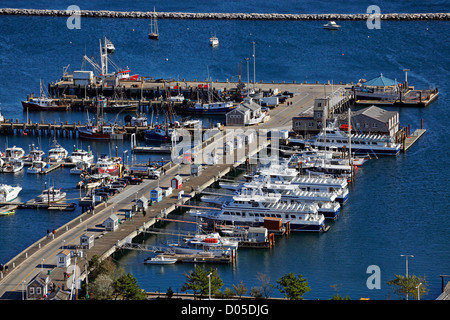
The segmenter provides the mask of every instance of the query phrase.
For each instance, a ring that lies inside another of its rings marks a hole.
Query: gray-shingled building
[[[373,106],[352,112],[351,123],[352,121],[352,126],[357,126],[351,130],[358,133],[371,134],[379,134],[393,136],[399,131],[399,113],[395,111],[388,111],[381,108],[374,106]],[[341,115],[339,121],[340,124],[347,124],[348,120],[345,116]]]
[[[395,111],[388,111],[375,106],[371,106],[360,110],[352,111],[351,115],[352,129],[353,133],[374,134],[379,134],[393,136],[399,131],[399,113]],[[292,129],[295,134],[308,135],[306,134],[312,135],[317,134],[322,128],[322,114],[315,112],[313,116],[294,117],[292,120]],[[335,114],[339,126],[343,124],[348,124],[348,116],[346,112],[338,115]],[[327,122],[332,120],[328,119]]]
[[[255,102],[251,99],[246,99],[243,104],[241,104],[237,107],[231,111],[226,114],[226,126],[242,126],[255,124],[261,122],[263,119],[263,113],[260,105]]]

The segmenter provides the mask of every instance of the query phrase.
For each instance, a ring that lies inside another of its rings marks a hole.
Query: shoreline
[[[208,20],[296,20],[300,21],[313,20],[345,20],[349,21],[366,20],[370,17],[376,15],[368,14],[339,14],[335,13],[323,14],[292,14],[270,13],[200,13],[178,12],[156,12],[157,19],[195,19],[199,20],[203,19]],[[102,18],[148,19],[154,16],[154,12],[150,11],[122,11],[100,10],[81,10],[81,17]],[[450,13],[383,13],[379,15],[381,20],[450,20]],[[73,11],[61,10],[37,9],[28,9],[0,8],[0,15],[12,15],[69,17]]]

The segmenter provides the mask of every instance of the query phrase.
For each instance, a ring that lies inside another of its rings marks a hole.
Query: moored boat
[[[291,231],[298,231],[321,232],[325,226],[324,221],[325,219],[323,215],[318,213],[318,206],[314,203],[297,203],[281,201],[281,195],[277,194],[269,194],[259,195],[255,193],[249,194],[241,194],[234,196],[230,202],[224,204],[220,210],[200,210],[196,209],[190,211],[191,216],[202,218],[207,220],[238,225],[263,226],[265,218],[279,218],[283,224],[289,223]]]
[[[96,171],[97,170],[98,174],[104,174],[106,173],[115,176],[119,175],[120,167],[120,158],[111,158],[105,155],[102,155],[98,160],[95,166]]]
[[[173,264],[177,262],[177,259],[175,258],[169,258],[162,255],[159,255],[155,257],[150,257],[144,260],[144,263],[147,264],[151,264],[166,265]]]
[[[2,168],[1,167],[1,172],[6,173],[16,173],[22,170],[23,170],[24,165],[23,160],[17,159],[11,159],[7,161],[6,161]]]
[[[337,125],[335,121],[312,139],[306,139],[302,137],[292,137],[288,138],[290,144],[303,146],[308,145],[322,149],[326,149],[333,147],[340,151],[351,149],[352,154],[361,155],[398,155],[401,149],[401,145],[395,142],[393,138],[389,136],[372,134],[368,135],[362,134],[352,134],[348,135],[348,132],[342,131]]]
[[[7,159],[21,159],[25,156],[25,152],[23,148],[15,146],[11,147],[9,147],[5,149],[5,153],[4,157]]]
[[[55,189],[54,187],[50,187],[50,188],[43,190],[43,192],[36,198],[36,202],[43,203],[53,203],[61,201],[65,199],[66,197],[66,193],[61,191],[60,189]]]
[[[63,147],[55,140],[54,139],[53,147],[49,150],[48,155],[48,161],[51,162],[60,162],[64,160],[68,155],[68,151]]]
[[[44,173],[46,168],[50,167],[49,166],[47,163],[41,160],[34,160],[29,168],[27,168],[27,173],[31,174],[35,174]]]
[[[84,162],[90,163],[93,162],[94,158],[94,155],[93,155],[91,150],[85,151],[87,150],[79,149],[74,146],[74,150],[68,158],[69,161],[73,163]]]
[[[22,189],[22,187],[18,185],[17,186],[13,186],[4,184],[0,184],[0,202],[8,202],[12,201],[17,198]]]

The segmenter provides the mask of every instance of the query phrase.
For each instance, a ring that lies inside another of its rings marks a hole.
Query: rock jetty
[[[229,20],[366,20],[372,15],[368,14],[339,14],[335,13],[325,14],[292,14],[270,13],[199,13],[177,12],[155,12],[150,11],[146,12],[137,11],[81,10],[80,17],[105,18],[125,18],[132,19],[143,18],[141,19],[149,18],[155,15],[159,19],[206,19]],[[450,20],[450,13],[386,13],[378,15],[381,20]],[[48,16],[65,17],[72,15],[72,11],[62,10],[0,8],[0,15]]]

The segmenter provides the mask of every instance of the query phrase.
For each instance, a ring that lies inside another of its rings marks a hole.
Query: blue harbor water
[[[409,69],[408,82],[417,88],[439,87],[439,98],[426,108],[388,108],[399,112],[401,125],[419,129],[422,118],[427,133],[406,153],[370,161],[357,171],[356,180],[350,189],[350,199],[336,222],[327,222],[332,228],[325,234],[296,234],[277,238],[275,247],[270,250],[239,249],[236,266],[216,265],[225,287],[231,287],[242,280],[247,288],[259,286],[258,273],[269,275],[272,284],[287,272],[302,274],[312,289],[304,297],[310,299],[329,299],[336,293],[356,299],[363,297],[374,299],[398,299],[386,282],[405,272],[405,259],[402,254],[414,254],[409,260],[409,273],[426,277],[430,292],[422,299],[434,299],[442,292],[440,275],[449,273],[450,259],[448,204],[450,175],[449,170],[448,114],[450,65],[449,21],[382,21],[380,30],[368,30],[365,21],[341,21],[342,31],[330,32],[322,29],[323,21],[265,21],[159,20],[160,41],[148,41],[149,20],[139,20],[82,18],[80,30],[68,30],[65,18],[9,16],[0,16],[0,103],[3,116],[14,121],[53,122],[86,122],[86,113],[76,111],[47,113],[23,112],[20,101],[32,92],[39,93],[39,79],[46,84],[60,79],[65,66],[70,65],[69,70],[80,70],[84,53],[98,61],[99,37],[109,36],[116,47],[115,62],[143,76],[192,80],[207,78],[207,68],[212,79],[237,81],[237,64],[252,55],[252,41],[256,42],[256,80],[263,81],[356,83],[360,78],[371,79],[381,74],[400,81],[404,80],[404,69]],[[342,2],[288,1],[277,3],[270,1],[184,1],[181,8],[178,1],[167,0],[163,2],[127,1],[78,1],[81,9],[151,11],[155,5],[157,11],[209,12],[364,13],[370,4],[359,1]],[[0,263],[4,263],[44,235],[47,229],[56,228],[80,215],[80,208],[73,212],[55,212],[22,209],[12,216],[0,217]],[[126,254],[117,262],[137,278],[139,285],[148,291],[179,291],[186,279],[185,274],[194,268],[192,264],[178,264],[160,267],[142,264],[148,253],[132,251]],[[28,175],[25,171],[15,174],[0,174],[0,183],[22,185],[20,200],[28,200],[38,195],[47,183],[68,193],[67,199],[80,198],[79,190],[75,188],[78,177],[69,174],[69,168],[61,168],[45,176]],[[57,136],[58,142],[71,151],[74,145],[86,149],[89,145],[95,154],[118,154],[130,148],[129,140],[111,143],[83,141]],[[447,12],[447,1],[432,1],[424,8],[419,1],[396,3],[380,1],[381,12]],[[21,146],[27,151],[32,143],[47,152],[54,137],[16,136],[0,136],[0,151],[11,145]],[[1,7],[65,9],[75,1],[46,1],[28,2],[2,1]],[[377,265],[381,271],[381,289],[368,290],[366,283],[368,278],[367,267]],[[217,48],[210,48],[208,38],[215,33],[221,41]],[[160,156],[140,155],[134,161],[160,160]],[[169,230],[186,230],[186,224],[168,223]],[[148,239],[147,244],[158,244],[166,239],[153,236]],[[207,123],[224,122],[219,118],[205,119]],[[281,297],[280,293],[273,289],[270,296]],[[120,114],[117,120],[123,122],[124,115]]]

